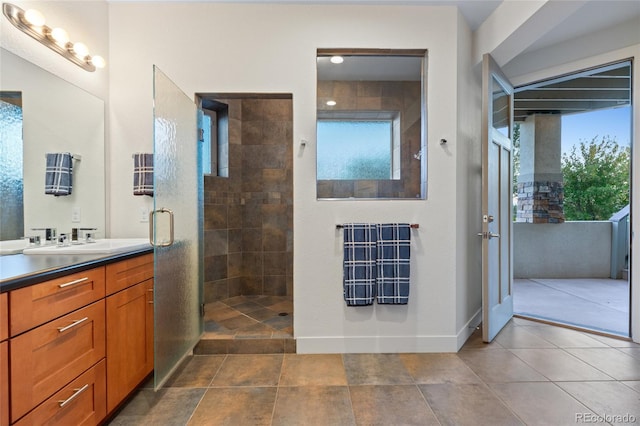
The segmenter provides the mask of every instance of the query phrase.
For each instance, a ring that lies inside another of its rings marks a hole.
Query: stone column
[[[517,184],[518,198],[516,221],[531,223],[564,223],[563,199],[564,195],[561,165],[561,114],[545,114],[543,115],[532,115],[520,124],[520,173]]]

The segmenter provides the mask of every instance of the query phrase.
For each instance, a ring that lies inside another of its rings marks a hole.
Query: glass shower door
[[[150,231],[154,244],[154,369],[156,390],[162,385],[184,357],[189,354],[198,341],[203,331],[203,324],[200,312],[202,300],[203,274],[201,262],[202,247],[203,193],[199,142],[197,136],[197,107],[161,70],[154,66],[154,210],[150,224]]]

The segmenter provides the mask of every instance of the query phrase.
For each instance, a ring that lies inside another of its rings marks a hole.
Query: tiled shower
[[[290,95],[250,95],[230,96],[226,98],[217,96],[214,100],[228,104],[228,138],[229,168],[228,177],[205,176],[204,189],[204,302],[209,303],[239,296],[292,296],[293,286],[293,220],[292,215],[293,193],[292,165],[293,161],[292,134],[292,100]]]

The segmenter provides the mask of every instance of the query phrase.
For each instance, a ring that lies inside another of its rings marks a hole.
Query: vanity
[[[113,254],[75,254],[35,255],[19,254],[0,257],[0,425],[32,425],[49,424],[97,425],[117,409],[127,396],[138,387],[153,370],[153,281],[154,268],[152,247]]]

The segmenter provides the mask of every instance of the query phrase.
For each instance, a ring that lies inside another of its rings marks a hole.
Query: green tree
[[[562,160],[562,170],[564,181],[564,211],[566,220],[608,220],[611,215],[629,203],[630,157],[630,148],[621,146],[613,139],[604,136],[599,143],[595,136],[590,142],[580,141],[579,146],[574,146],[569,154],[564,154]]]

